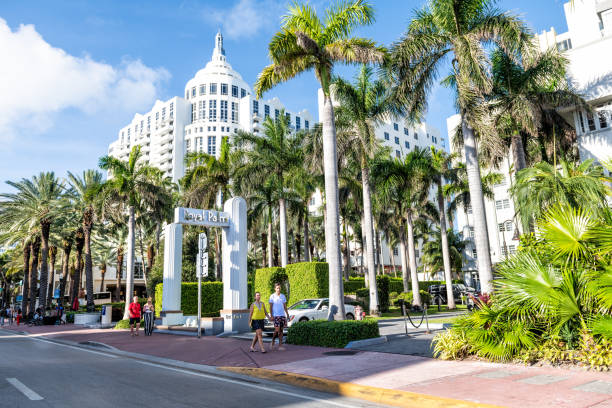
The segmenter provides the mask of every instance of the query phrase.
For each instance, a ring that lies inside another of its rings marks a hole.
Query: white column
[[[182,239],[183,225],[176,223],[170,223],[165,228],[164,264],[163,277],[162,316],[163,324],[167,325],[182,324],[181,299],[182,267]]]
[[[247,233],[247,220],[246,201],[240,197],[234,197],[225,202],[224,211],[230,218],[229,227],[223,228],[222,239],[223,296],[223,309],[220,313],[224,320],[224,333],[241,332],[249,331],[248,320],[249,315],[247,293],[247,254],[248,250]]]

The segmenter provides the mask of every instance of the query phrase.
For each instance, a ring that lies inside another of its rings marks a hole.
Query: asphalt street
[[[251,406],[312,408],[319,407],[375,407],[379,405],[256,379],[247,379],[219,374],[208,374],[109,354],[103,350],[96,351],[14,334],[0,329],[0,407],[156,407],[247,407]]]

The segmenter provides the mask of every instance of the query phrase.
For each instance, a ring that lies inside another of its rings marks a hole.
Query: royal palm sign
[[[207,210],[178,207],[180,208],[175,208],[175,223],[211,227],[228,227],[230,217],[228,213],[212,210]]]

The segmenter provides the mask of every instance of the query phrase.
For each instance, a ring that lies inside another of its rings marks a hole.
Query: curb
[[[357,340],[349,342],[344,348],[348,349],[367,346],[385,343],[388,341],[387,336],[382,336],[380,337],[361,340]]]
[[[502,408],[499,406],[452,399],[405,391],[381,388],[331,380],[312,376],[272,370],[261,368],[229,367],[218,367],[218,369],[229,372],[287,384],[298,387],[365,400],[376,403],[408,408]]]

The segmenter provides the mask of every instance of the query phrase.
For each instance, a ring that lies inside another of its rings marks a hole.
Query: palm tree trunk
[[[46,222],[41,224],[41,262],[40,275],[39,298],[39,306],[44,310],[47,304],[48,266],[49,249],[49,245],[50,223]]]
[[[302,246],[301,241],[302,243],[302,238],[300,234],[299,233],[299,227],[298,227],[296,232],[294,236],[295,236],[295,240],[294,244],[295,248],[295,261],[297,262],[301,262],[303,261],[302,252]]]
[[[91,251],[91,234],[93,218],[93,209],[90,205],[84,212],[83,217],[84,247],[84,256],[85,260],[84,264],[85,274],[86,289],[87,307],[87,311],[91,313],[95,310],[95,306],[93,298],[94,293],[93,274],[93,269]]]
[[[117,251],[117,255],[116,276],[116,301],[119,302],[121,301],[121,284],[122,280],[123,264],[124,252],[123,243],[121,243]]]
[[[29,272],[29,281],[30,285],[29,290],[29,294],[28,313],[27,315],[30,319],[33,315],[36,307],[38,275],[38,267],[40,247],[40,237],[37,235],[34,239],[31,248],[31,264]]]
[[[76,264],[75,271],[73,276],[71,296],[71,305],[74,304],[74,298],[78,299],[80,290],[81,282],[81,278],[83,267],[83,256],[82,258],[84,243],[84,233],[82,228],[78,228],[76,235]]]
[[[50,246],[49,250],[50,268],[50,276],[48,288],[47,297],[46,307],[51,307],[51,302],[53,295],[54,290],[55,268],[56,259],[57,251],[57,246]]]
[[[270,217],[268,224],[268,232],[267,236],[268,248],[267,247],[268,253],[268,267],[273,267],[273,249],[272,234],[273,230],[272,221]]]
[[[104,263],[100,269],[101,275],[101,280],[100,287],[99,291],[102,292],[104,291],[104,283],[106,271],[106,263]]]
[[[69,272],[69,265],[70,255],[72,247],[72,240],[64,240],[63,243],[62,266],[61,268],[62,272],[62,276],[60,282],[60,290],[58,304],[64,305],[64,296],[66,284]]]
[[[411,216],[410,212],[406,218],[407,225],[408,245],[408,251],[409,257],[411,278],[412,282],[413,302],[413,306],[421,306],[422,304],[419,290],[418,275],[416,260],[415,248],[414,231],[412,215]]]
[[[515,174],[526,167],[526,162],[525,153],[523,145],[522,138],[519,132],[515,132],[511,138],[511,144],[512,152],[514,160]]]
[[[464,148],[466,163],[466,168],[470,193],[470,197],[473,211],[475,241],[477,254],[478,270],[482,293],[492,293],[493,289],[492,282],[492,268],[484,202],[476,141],[473,130],[462,115],[462,127],[464,139]]]
[[[220,237],[219,230],[217,227],[215,230],[215,264],[216,272],[215,270],[217,280],[222,280],[222,263],[221,265],[222,260],[221,255],[222,257],[221,250]]]
[[[341,268],[340,245],[339,212],[337,159],[336,142],[336,134],[334,118],[334,112],[331,98],[328,94],[324,96],[322,112],[323,156],[325,187],[326,209],[327,214],[325,226],[326,257],[329,267],[329,303],[330,317],[340,321],[345,318],[344,297]]]
[[[303,222],[303,226],[304,242],[303,241],[304,249],[304,261],[307,262],[311,262],[310,244],[309,233],[309,229],[308,216],[307,212],[304,216]]]
[[[261,236],[262,259],[262,268],[265,268],[266,266],[266,260],[267,244],[267,240],[266,235],[268,234],[262,233]]]
[[[342,223],[343,227],[344,244],[344,266],[343,264],[344,278],[345,280],[349,280],[350,274],[350,248],[346,218],[344,218]]]
[[[446,283],[447,301],[448,310],[456,308],[453,294],[452,283],[452,273],[450,263],[450,257],[447,232],[446,217],[446,211],[444,203],[444,198],[442,192],[442,176],[439,174],[437,182],[437,196],[440,228],[442,252],[445,279]]]
[[[147,276],[147,267],[145,264],[145,258],[143,240],[143,232],[141,227],[139,227],[139,231],[138,238],[139,245],[141,258],[141,265],[143,272],[143,276],[145,284],[145,291],[147,298],[149,295],[148,291]]]
[[[377,236],[377,246],[379,250],[379,274],[382,275],[384,274],[384,261],[382,245],[382,239],[380,233],[378,233]]]
[[[393,250],[394,249],[390,249],[390,255],[393,271],[395,279],[396,277],[397,279],[397,269],[395,263],[395,256]]]
[[[134,282],[135,250],[135,210],[133,206],[129,206],[128,211],[129,215],[128,224],[127,256],[126,285],[125,307],[123,319],[129,319],[129,305],[132,300],[134,291]]]
[[[407,293],[409,291],[408,280],[408,264],[406,254],[406,239],[405,234],[402,230],[400,233],[400,257],[402,270],[403,292]]]
[[[286,206],[286,202],[284,198],[279,198],[279,215],[280,237],[279,235],[281,258],[281,266],[286,268],[288,261],[287,234]]]
[[[369,290],[370,294],[370,315],[378,315],[379,311],[376,277],[374,262],[374,246],[373,241],[374,237],[373,228],[372,210],[370,186],[369,175],[369,170],[367,166],[363,166],[361,171],[362,173],[363,200],[365,228],[365,237],[366,251],[367,267],[369,274],[368,276],[370,284]]]
[[[23,250],[23,272],[24,270],[22,293],[22,300],[21,305],[22,313],[25,317],[27,314],[27,310],[28,302],[27,302],[29,291],[29,272],[30,266],[31,246],[31,242],[25,240]]]

